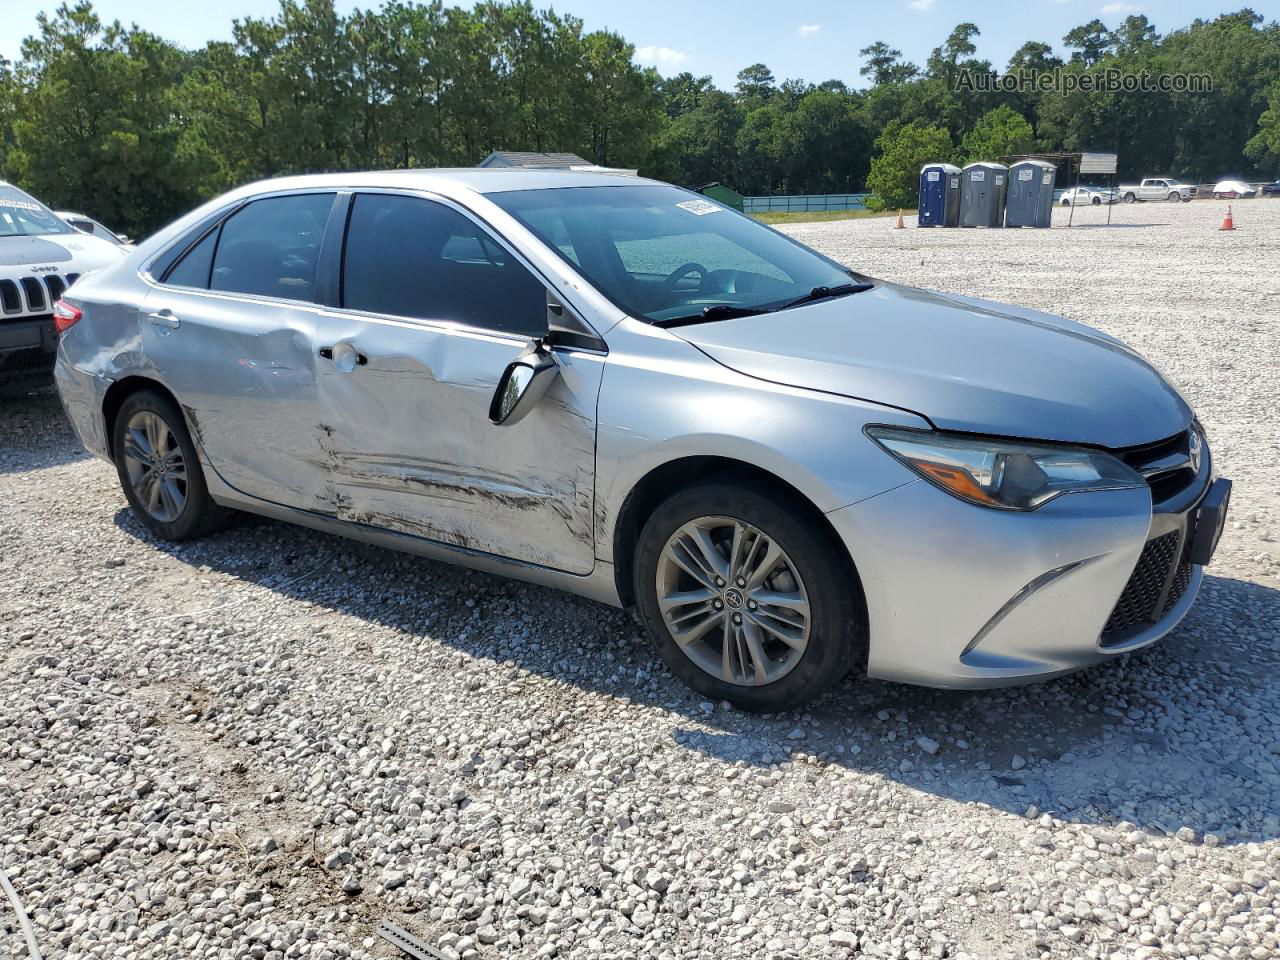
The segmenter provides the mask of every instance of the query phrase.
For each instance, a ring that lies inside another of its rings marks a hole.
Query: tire
[[[1131,192],[1124,194],[1124,202],[1130,204],[1135,203],[1137,199],[1135,194]]]
[[[1091,203],[1093,205],[1101,205],[1101,198],[1095,196],[1092,198]]]
[[[788,506],[785,496],[759,485],[725,476],[679,491],[659,506],[647,521],[637,542],[633,565],[634,587],[639,616],[659,654],[677,679],[709,698],[727,700],[749,711],[778,712],[794,708],[820,697],[857,664],[865,666],[866,636],[865,613],[857,577],[842,545],[820,520]],[[709,524],[708,538],[722,537],[717,554],[727,576],[718,590],[709,575],[698,581],[678,559],[681,544],[699,524]],[[729,568],[730,543],[728,526],[735,525],[747,561],[770,555],[770,543],[782,552],[767,571],[753,570],[750,561],[738,568],[744,575],[740,583]],[[674,618],[684,620],[698,636],[683,647],[677,642],[663,612],[663,599]],[[782,625],[792,639],[784,642],[760,624]],[[797,644],[795,622],[805,620],[804,639]],[[769,596],[785,601],[786,607],[754,599]],[[725,635],[732,635],[731,655],[725,658]],[[672,605],[671,596],[692,597],[698,597]],[[797,597],[806,604],[802,615]]]
[[[223,526],[228,518],[228,511],[214,503],[209,494],[198,456],[181,411],[170,399],[153,390],[141,390],[126,398],[115,417],[112,441],[112,452],[123,491],[135,517],[158,538],[169,541],[182,541],[202,536]]]
[[[1187,203],[1192,202],[1190,201],[1194,198],[1189,194],[1181,197],[1182,202]]]
[[[1065,197],[1061,201],[1061,206],[1066,207],[1071,206],[1071,202]]]

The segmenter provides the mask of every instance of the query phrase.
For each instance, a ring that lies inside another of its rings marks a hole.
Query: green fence
[[[743,197],[743,212],[750,214],[755,213],[774,213],[857,210],[866,208],[866,201],[871,193],[844,193],[840,194],[753,196]]]

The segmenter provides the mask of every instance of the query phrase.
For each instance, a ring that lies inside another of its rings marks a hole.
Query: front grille
[[[1172,567],[1177,557],[1181,533],[1174,531],[1148,541],[1143,549],[1136,566],[1102,632],[1101,641],[1103,646],[1123,642],[1129,635],[1157,621],[1169,608],[1161,602]],[[1188,569],[1187,583],[1191,577]],[[1187,582],[1181,587],[1185,591]]]
[[[71,273],[64,277],[56,274],[23,277],[16,280],[0,278],[0,313],[10,316],[18,316],[24,320],[31,319],[30,314],[40,314],[52,309],[54,304],[79,277],[80,273]]]
[[[26,296],[28,309],[33,312],[45,310],[45,288],[37,277],[22,277],[20,283]]]
[[[42,373],[52,369],[55,355],[52,351],[46,350],[40,347],[31,347],[0,354],[0,373],[7,375],[15,375],[37,373]]]
[[[22,312],[22,303],[17,284],[12,280],[0,280],[0,307],[4,312],[11,313]]]
[[[1167,615],[1184,595],[1191,582],[1193,571],[1193,565],[1184,555],[1179,564],[1168,597],[1161,612],[1161,616]]]
[[[1152,444],[1117,451],[1117,455],[1128,465],[1146,479],[1151,491],[1153,503],[1158,505],[1180,494],[1195,482],[1197,475],[1191,453],[1193,443],[1202,443],[1202,437],[1198,432],[1192,436],[1193,427],[1174,436]]]

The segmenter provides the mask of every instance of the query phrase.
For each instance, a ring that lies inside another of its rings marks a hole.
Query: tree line
[[[645,174],[691,186],[719,180],[746,194],[840,192],[871,188],[885,205],[913,204],[919,165],[927,160],[987,159],[1027,150],[1115,150],[1128,175],[1167,173],[1200,180],[1231,174],[1275,175],[1280,168],[1280,26],[1246,9],[1160,36],[1143,15],[1130,16],[1114,31],[1095,19],[1062,37],[1063,59],[1046,42],[1027,42],[1016,52],[1002,72],[1209,74],[1214,87],[1207,93],[1088,92],[1076,90],[981,92],[966,88],[961,76],[993,72],[993,64],[975,57],[978,26],[960,23],[920,66],[881,41],[860,50],[866,87],[776,79],[764,63],[745,67],[731,91],[687,72],[668,78],[635,63],[633,45],[612,31],[587,31],[580,19],[520,2],[480,2],[468,9],[401,0],[342,16],[330,0],[283,0],[275,17],[233,20],[232,39],[185,50],[140,27],[102,21],[87,0],[39,16],[15,63],[0,60],[0,172],[50,204],[82,210],[123,231],[142,235],[213,195],[252,179],[303,171],[473,165],[494,149],[573,152],[602,165],[637,167]]]

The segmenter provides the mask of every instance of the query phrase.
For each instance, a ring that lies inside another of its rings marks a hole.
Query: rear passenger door
[[[596,408],[604,359],[600,351],[555,348],[561,374],[536,406],[520,423],[497,428],[488,421],[489,405],[504,367],[547,328],[546,285],[514,251],[469,214],[446,201],[393,192],[367,192],[353,196],[346,231],[337,306],[321,319],[318,377],[333,500],[340,518],[520,561],[581,574],[594,567],[593,505]]]
[[[328,219],[336,197],[332,191],[275,195],[251,201],[212,228],[163,274],[145,302],[141,322],[145,352],[184,408],[194,434],[215,471],[236,490],[263,500],[324,513],[335,512],[328,496],[328,470],[320,442],[314,337],[317,315],[318,264]]]

